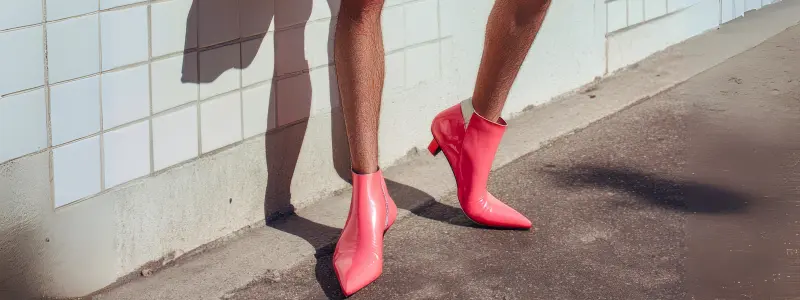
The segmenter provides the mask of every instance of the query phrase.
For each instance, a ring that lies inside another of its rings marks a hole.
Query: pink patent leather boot
[[[353,192],[349,214],[333,256],[334,269],[345,296],[349,296],[366,286],[378,278],[382,271],[383,261],[383,235],[395,221],[397,216],[397,207],[389,195],[381,171],[364,175],[353,173]]]
[[[431,129],[434,138],[429,147],[429,151],[434,155],[443,151],[452,169],[457,183],[459,201],[463,211],[473,222],[492,227],[518,229],[531,229],[531,222],[524,216],[491,195],[487,190],[487,182],[493,161],[503,134],[506,128],[506,123],[502,118],[496,123],[488,120],[477,114],[467,100],[440,113],[434,118]]]

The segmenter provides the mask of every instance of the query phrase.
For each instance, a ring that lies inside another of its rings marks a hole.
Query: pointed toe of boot
[[[377,257],[369,260],[355,260],[351,257],[340,258],[334,259],[334,268],[341,288],[345,296],[350,296],[362,289],[377,279],[382,272],[382,264]]]

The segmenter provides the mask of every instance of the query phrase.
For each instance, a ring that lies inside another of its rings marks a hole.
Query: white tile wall
[[[272,79],[275,66],[274,33],[267,33],[264,38],[255,39],[241,44],[241,50],[242,60],[245,64],[242,69],[242,86],[248,86],[260,82]]]
[[[150,126],[149,121],[142,121],[115,130],[104,133],[103,140],[103,150],[105,187],[109,188],[139,177],[149,174],[150,170]]]
[[[240,43],[231,45],[202,52],[199,55],[199,77],[201,82],[200,87],[200,98],[204,99],[240,88],[241,84],[241,73]]]
[[[406,49],[406,83],[407,87],[411,87],[427,81],[438,79],[440,75],[440,50],[439,43],[428,43],[412,48]]]
[[[276,127],[276,123],[274,117],[275,113],[274,109],[271,105],[275,103],[271,96],[272,84],[267,83],[261,85],[246,89],[242,93],[243,129],[245,138],[261,134]]]
[[[762,5],[761,0],[746,0],[745,5],[745,7],[746,11],[760,9]]]
[[[669,0],[668,3],[668,10],[669,12],[673,12],[679,10],[684,9],[693,5],[699,2],[701,0]]]
[[[14,30],[0,33],[0,95],[7,94],[23,90],[44,85],[44,51],[42,42],[43,38],[43,30],[42,25],[30,28]]]
[[[0,163],[52,147],[56,205],[62,205],[191,159],[197,156],[296,121],[328,113],[339,107],[339,94],[333,74],[331,39],[340,0],[92,0],[0,1]],[[466,4],[457,0],[386,0],[382,21],[386,58],[385,96],[397,100],[396,93],[419,93],[422,87],[434,88],[446,80],[465,87],[453,93],[467,98],[478,63],[460,63],[479,59],[485,21],[492,4],[490,0]],[[659,17],[676,10],[698,4],[706,0],[611,0],[594,14],[596,27],[611,32]],[[724,22],[772,1],[750,0],[721,0],[720,16]],[[570,22],[556,19],[554,24]]]
[[[99,24],[98,15],[96,14],[47,24],[47,37],[49,81],[55,83],[96,73],[100,71]]]
[[[438,38],[438,1],[434,0],[422,0],[404,5],[405,11],[405,41],[407,45],[412,45],[432,40]]]
[[[735,18],[734,11],[734,0],[721,0],[721,22],[724,23],[732,20]]]
[[[148,116],[150,112],[149,95],[149,77],[148,65],[145,65],[109,73],[105,73],[101,76],[102,96],[103,129],[109,129]]]
[[[121,9],[102,13],[100,19],[102,55],[102,66],[103,70],[108,70],[119,67],[144,61],[148,59],[148,15],[146,6]]]
[[[332,108],[336,108],[340,106],[338,84],[335,78],[335,66],[325,66],[309,71],[310,82],[311,100],[310,115],[322,114],[330,112]]]
[[[645,19],[650,20],[662,16],[666,14],[667,6],[667,0],[645,0]]]
[[[401,51],[386,56],[385,61],[385,70],[384,91],[389,92],[395,90],[405,88],[405,53]]]
[[[108,9],[120,6],[132,4],[146,1],[144,0],[100,0],[100,8],[106,10],[104,9]]]
[[[21,156],[43,149],[47,147],[47,132],[46,113],[45,94],[43,89],[40,89],[7,97],[0,97],[0,163]]]
[[[196,18],[188,19],[193,0],[172,0],[164,2],[154,3],[151,8],[152,56],[159,56],[197,47],[197,27]]]
[[[154,117],[152,121],[153,141],[153,152],[154,170],[158,171],[181,162],[197,157],[198,153],[198,133],[197,106],[193,105],[179,110]]]
[[[52,138],[53,145],[57,145],[90,135],[100,131],[100,84],[99,75],[78,80],[56,85],[50,87],[50,110]]]
[[[42,1],[37,1],[4,0],[0,2],[0,30],[41,23],[43,18],[42,13]]]
[[[152,111],[156,113],[190,102],[198,100],[199,92],[197,81],[197,53],[188,53],[185,57],[182,55],[161,60],[155,61],[151,64],[152,72]]]
[[[743,15],[745,11],[745,0],[734,0],[734,15],[737,17],[739,17]]]
[[[237,92],[216,99],[210,100],[201,104],[201,115],[200,120],[202,149],[203,153],[215,150],[241,140],[242,138],[242,122],[241,99],[241,94]]]
[[[55,148],[53,151],[53,177],[55,206],[59,207],[96,193],[100,192],[101,188],[101,171],[100,142],[99,137],[93,137]]]
[[[628,0],[628,25],[634,25],[644,21],[644,11],[645,9],[644,4],[644,0]]]
[[[197,0],[199,3],[199,16],[198,20],[199,34],[199,46],[204,47],[227,41],[233,40],[239,37],[239,18],[237,1],[225,0]]]
[[[305,31],[305,46],[302,48],[308,62],[309,68],[314,68],[332,63],[333,61],[332,51],[329,51],[329,46],[332,46],[333,35],[330,31],[329,22],[322,22],[318,21],[307,24]]]
[[[385,8],[382,13],[382,27],[384,48],[387,53],[405,47],[405,21],[404,6],[395,6],[393,7]]]
[[[86,14],[97,11],[99,7],[97,0],[46,0],[47,20],[57,20],[71,17]],[[37,1],[22,0],[17,2],[39,2]]]
[[[616,0],[607,3],[607,32],[612,32],[627,27],[627,4],[626,0]]]

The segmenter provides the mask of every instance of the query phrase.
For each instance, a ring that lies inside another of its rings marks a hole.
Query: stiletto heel
[[[436,156],[441,150],[440,145],[439,147],[438,143],[435,138],[434,138],[428,147],[429,152],[434,156]]]

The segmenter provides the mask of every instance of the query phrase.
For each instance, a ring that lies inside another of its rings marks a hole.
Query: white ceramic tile
[[[200,98],[204,99],[240,88],[241,83],[240,80],[241,65],[240,54],[240,43],[231,45],[206,51],[200,53],[199,77],[201,82],[200,89]]]
[[[282,126],[309,117],[310,113],[312,98],[311,80],[308,73],[300,73],[300,74],[282,79],[277,82],[276,101],[276,108],[279,113],[277,117],[277,125]]]
[[[721,0],[721,23],[725,23],[734,19],[734,0]]]
[[[616,0],[607,3],[607,32],[611,32],[627,27],[627,15],[626,0]]]
[[[223,0],[198,0],[200,5],[199,10],[198,26],[199,28],[199,46],[204,47],[232,40],[239,38],[239,18],[237,1]]]
[[[50,110],[52,137],[52,142],[54,146],[93,134],[100,130],[100,83],[99,76],[95,76],[52,86],[50,88]]]
[[[10,31],[0,33],[0,95],[7,94],[44,85],[44,60],[43,37],[43,29],[40,25],[35,27]]]
[[[644,0],[628,0],[628,21],[629,25],[634,25],[644,21]]]
[[[150,170],[150,132],[149,121],[145,121],[140,122],[111,131],[103,134],[104,167],[105,188],[109,188],[142,176],[149,174]]]
[[[101,21],[102,65],[104,71],[127,65],[148,60],[148,15],[146,6],[140,6],[118,10],[101,13]]]
[[[438,38],[438,2],[435,0],[422,0],[404,5],[405,11],[405,41],[406,45],[412,45],[432,40]]]
[[[103,128],[107,129],[148,116],[150,112],[149,90],[148,65],[144,65],[137,67],[103,74],[101,82],[102,86],[102,98]]]
[[[304,35],[306,30],[302,27],[292,28],[293,29],[282,30],[275,33],[274,38],[276,55],[274,56],[280,58],[275,61],[276,75],[283,75],[309,69],[309,64],[305,54],[306,48]]]
[[[128,5],[138,3],[145,2],[145,0],[100,0],[100,8],[104,10],[107,9],[125,5]]]
[[[189,53],[184,57],[183,55],[153,62],[151,66],[152,70],[152,108],[154,113],[160,112],[170,108],[178,106],[185,103],[198,100],[199,90],[198,90],[196,61],[197,57],[197,53]]]
[[[154,169],[157,171],[198,156],[198,151],[197,106],[193,105],[167,114],[154,117],[152,122],[153,140],[153,151]]]
[[[311,100],[310,115],[314,115],[331,112],[331,108],[340,107],[338,85],[335,74],[335,66],[325,66],[310,71],[309,74],[311,85]]]
[[[46,112],[45,96],[44,89],[40,89],[7,97],[0,97],[0,163],[21,156],[43,149],[47,147],[47,135]]]
[[[440,31],[441,37],[445,37],[455,35],[458,29],[459,23],[465,19],[465,18],[457,13],[459,9],[459,6],[464,5],[460,2],[464,0],[440,0],[440,10],[438,11],[440,20]]]
[[[99,29],[98,14],[86,16],[47,24],[48,63],[49,79],[51,84],[100,72]]]
[[[59,207],[94,194],[101,191],[100,142],[99,137],[94,137],[58,147],[53,150],[53,178],[55,206]]]
[[[0,3],[0,30],[40,23],[43,21],[42,11],[42,1],[18,0],[2,0]]]
[[[662,16],[666,14],[667,0],[645,0],[645,19],[650,20]]]
[[[57,20],[71,17],[86,14],[97,11],[99,6],[97,0],[46,0],[47,21]],[[21,2],[36,2],[38,1],[22,0]]]
[[[274,39],[274,34],[271,32],[266,34],[264,38],[257,39],[242,43],[242,60],[243,64],[242,75],[242,85],[246,86],[272,78],[275,66]]]
[[[193,0],[173,0],[152,4],[151,11],[152,41],[152,56],[159,56],[197,47],[197,18],[188,18],[193,4]],[[196,13],[195,10],[190,13]]]
[[[270,98],[274,95],[271,93],[272,85],[268,83],[251,88],[242,91],[244,136],[246,138],[261,134],[276,127],[275,116],[275,111],[270,112],[272,109],[271,104],[275,102]]]
[[[738,17],[743,16],[743,15],[745,11],[745,0],[734,0],[734,13],[735,17]]]
[[[697,3],[700,0],[668,0],[668,11],[671,12],[675,12],[675,11],[687,8]]]
[[[239,34],[242,37],[247,37],[263,33],[274,30],[273,26],[275,13],[274,0],[239,0],[239,17],[240,21]],[[283,14],[282,18],[288,17]]]
[[[329,22],[313,22],[306,25],[305,32],[305,57],[308,62],[309,68],[313,68],[329,64],[333,62],[332,49],[333,36],[329,27]],[[283,56],[277,56],[282,59]]]
[[[429,81],[438,79],[440,75],[440,50],[439,43],[431,43],[415,47],[406,50],[406,83],[407,87],[411,87],[426,81]]]
[[[384,9],[381,17],[382,27],[384,48],[386,52],[388,52],[405,47],[405,18],[403,6],[395,6]]]
[[[746,0],[745,7],[746,11],[760,9],[762,5],[761,0]]]
[[[386,56],[385,61],[385,83],[384,90],[389,91],[397,89],[401,89],[405,87],[405,53],[401,51]]]
[[[242,140],[242,126],[241,94],[237,92],[216,99],[201,103],[201,135],[202,151],[205,153],[231,144]]]

